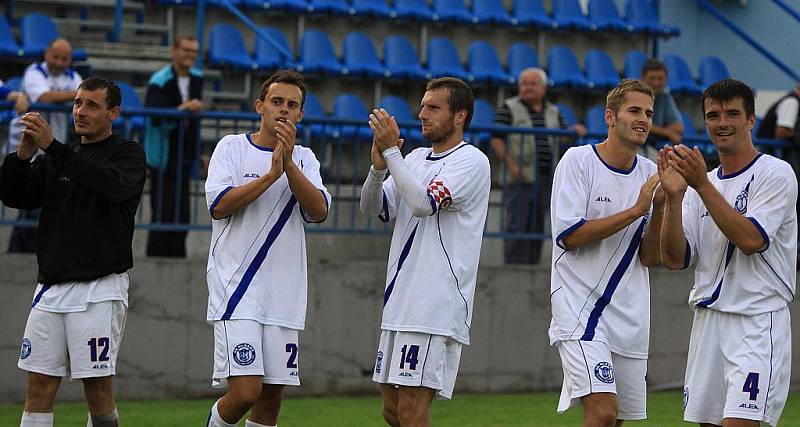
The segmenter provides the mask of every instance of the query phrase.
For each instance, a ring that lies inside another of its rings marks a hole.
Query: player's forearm
[[[50,91],[42,94],[37,100],[37,102],[42,103],[62,103],[72,101],[76,95],[76,91]]]
[[[382,207],[382,197],[383,193],[382,188],[382,184],[388,170],[377,170],[371,166],[361,191],[360,209],[363,214],[369,216],[376,216],[380,214]]]
[[[618,232],[641,217],[634,208],[630,208],[615,214],[604,218],[588,220],[582,225],[562,240],[563,246],[569,250],[573,250],[589,244],[603,240]]]
[[[290,189],[297,200],[302,210],[310,217],[312,221],[318,222],[324,220],[327,215],[327,203],[321,191],[313,185],[292,160],[285,168],[285,171]]]
[[[402,199],[410,208],[414,216],[419,217],[424,217],[433,214],[433,209],[427,191],[427,187],[419,182],[408,167],[396,146],[383,151],[383,155],[387,162],[388,168],[391,173],[394,180],[395,186]]]
[[[253,202],[271,186],[279,177],[272,173],[268,173],[260,178],[242,186],[236,187],[225,193],[214,208],[211,214],[214,219],[222,219],[244,208]]]
[[[762,249],[766,243],[763,236],[755,225],[746,217],[735,210],[713,186],[709,184],[696,189],[710,215],[722,233],[738,248],[746,255],[751,255]]]
[[[664,214],[664,206],[654,207],[652,214],[650,218],[640,247],[639,254],[640,262],[647,267],[652,267],[661,264],[660,245],[661,228]]]
[[[660,241],[660,252],[662,264],[669,269],[674,270],[685,268],[686,246],[686,238],[684,234],[682,222],[682,197],[676,198],[671,198],[667,195],[667,201],[662,222]]]

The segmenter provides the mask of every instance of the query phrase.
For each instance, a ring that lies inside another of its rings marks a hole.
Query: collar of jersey
[[[722,170],[722,165],[719,166],[717,170],[717,175],[719,179],[728,179],[736,177],[748,170],[762,155],[764,153],[759,153],[749,164],[740,170],[736,172],[732,173],[728,175],[723,175]]]
[[[623,170],[612,166],[605,162],[599,154],[596,148],[596,144],[590,144],[596,156],[607,168],[613,172],[626,175],[630,174],[636,167],[638,163],[638,157],[635,157],[632,166],[627,170]]]
[[[251,138],[251,134],[247,133],[245,135],[249,143],[254,147],[259,150],[263,151],[272,152],[274,148],[263,147],[258,145],[253,142]]]
[[[462,141],[459,145],[443,153],[435,154],[431,151],[426,158],[426,160],[437,161],[442,159],[448,156],[458,150],[468,145],[466,142]]]

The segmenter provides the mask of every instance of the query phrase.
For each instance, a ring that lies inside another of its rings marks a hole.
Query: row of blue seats
[[[679,34],[678,27],[660,24],[654,0],[628,0],[626,4],[626,17],[621,16],[613,0],[588,0],[588,14],[584,14],[578,0],[552,0],[552,15],[547,13],[541,0],[514,0],[510,11],[505,9],[502,0],[471,0],[469,8],[463,0],[423,0],[393,0],[391,7],[386,0],[229,0],[234,6],[273,10],[282,10],[297,13],[312,13],[374,17],[388,19],[410,19],[437,22],[454,22],[481,25],[530,26],[548,29],[563,29],[585,31],[613,31],[650,34],[658,36],[675,36]],[[158,0],[162,4],[195,6],[199,0]],[[221,0],[207,0],[207,4],[214,6],[223,5]]]
[[[20,42],[18,43],[14,35],[8,20],[5,16],[0,16],[0,57],[15,57],[34,60],[40,58],[52,40],[61,37],[59,30],[49,16],[41,13],[32,13],[22,18],[20,25]],[[74,48],[73,53],[73,60],[85,60],[87,56],[86,50]]]
[[[505,69],[494,47],[486,41],[475,41],[469,45],[466,64],[463,66],[455,45],[445,38],[432,38],[427,45],[427,63],[424,67],[411,43],[404,36],[390,35],[384,41],[382,62],[378,57],[375,47],[370,38],[363,33],[355,31],[344,36],[341,61],[337,56],[330,39],[324,32],[312,29],[306,31],[301,39],[299,58],[285,56],[261,37],[255,37],[255,47],[252,57],[238,29],[232,25],[220,23],[213,26],[209,34],[208,63],[213,66],[228,66],[241,69],[271,69],[289,66],[302,72],[341,75],[363,75],[375,78],[398,78],[427,79],[446,75],[458,77],[471,82],[483,82],[501,85],[515,83],[520,71],[526,68],[540,66],[536,52],[525,43],[513,44],[508,51]],[[588,89],[614,87],[619,81],[619,74],[610,57],[602,50],[592,49],[585,54],[583,72],[575,55],[569,47],[554,45],[547,54],[548,67],[553,85]],[[696,83],[684,60],[680,56],[672,54],[664,57],[669,73],[669,86],[677,93],[695,94],[711,83],[729,75],[725,66],[717,57],[704,57],[700,65],[700,84]],[[631,51],[625,56],[624,77],[639,78],[646,56],[642,51]],[[264,33],[287,52],[292,52],[284,34],[276,27],[261,27]]]

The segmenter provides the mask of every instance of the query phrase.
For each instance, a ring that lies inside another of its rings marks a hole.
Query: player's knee
[[[618,415],[617,410],[614,406],[610,405],[604,405],[599,407],[595,408],[591,415],[591,419],[592,423],[589,425],[600,427],[615,427],[617,422]]]
[[[413,401],[409,402],[405,402],[401,401],[398,405],[397,413],[398,425],[403,426],[411,426],[420,425],[425,414],[423,412]]]
[[[52,410],[53,402],[60,383],[60,378],[34,373],[30,373],[28,377],[26,396],[26,409],[37,411],[48,411]]]
[[[260,393],[260,383],[258,387],[248,386],[242,386],[229,389],[228,395],[233,403],[241,408],[251,409],[259,399]]]
[[[393,427],[399,427],[400,425],[399,417],[396,408],[391,408],[384,406],[382,415],[387,424]]]

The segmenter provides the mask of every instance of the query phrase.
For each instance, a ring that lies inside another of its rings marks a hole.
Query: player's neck
[[[751,142],[750,142],[743,145],[741,149],[736,153],[726,154],[718,152],[723,175],[730,175],[740,171],[746,167],[760,154]]]
[[[271,134],[262,130],[258,131],[260,132],[252,133],[250,136],[253,143],[258,146],[267,148],[274,149],[277,143],[276,135]]]
[[[108,131],[103,133],[94,135],[86,136],[81,136],[81,144],[89,144],[99,142],[109,138],[112,134],[110,128]]]
[[[433,153],[437,154],[445,152],[455,147],[460,144],[463,140],[463,133],[456,133],[454,132],[448,139],[437,142],[432,142],[431,145]]]
[[[622,170],[627,170],[631,168],[635,160],[638,148],[631,144],[626,143],[613,136],[609,136],[605,141],[595,146],[597,150],[598,154],[605,163],[615,168]]]

